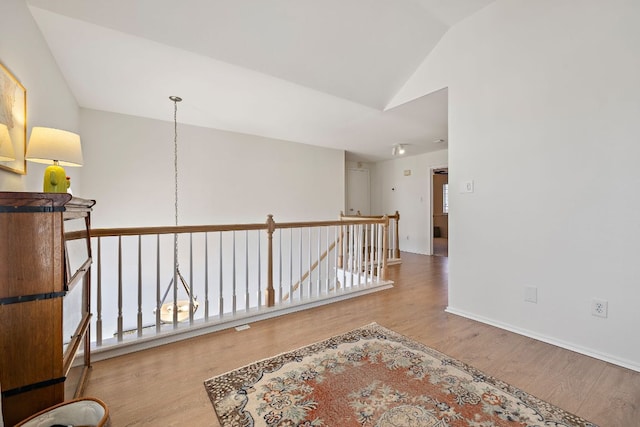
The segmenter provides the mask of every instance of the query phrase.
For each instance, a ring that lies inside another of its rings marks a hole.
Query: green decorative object
[[[68,188],[68,182],[66,178],[66,174],[65,170],[60,165],[55,164],[47,167],[44,176],[43,191],[49,193],[66,193]]]

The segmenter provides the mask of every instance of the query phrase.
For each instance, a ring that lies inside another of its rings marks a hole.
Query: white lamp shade
[[[0,161],[11,161],[15,160],[15,154],[13,146],[8,129],[8,127],[4,124],[0,123]]]
[[[39,163],[52,164],[56,161],[62,166],[82,166],[83,162],[81,144],[79,135],[74,133],[58,129],[39,127],[33,127],[27,149],[26,160]]]

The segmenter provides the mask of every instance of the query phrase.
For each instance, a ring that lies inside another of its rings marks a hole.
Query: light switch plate
[[[463,193],[473,193],[474,191],[474,181],[472,180],[467,180],[469,181],[464,181],[460,186],[460,192]]]

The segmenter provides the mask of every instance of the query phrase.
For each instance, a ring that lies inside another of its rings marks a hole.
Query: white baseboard
[[[637,363],[591,349],[587,348],[552,337],[536,333],[532,331],[516,327],[512,325],[474,314],[449,306],[444,310],[451,314],[457,315],[502,329],[559,347],[601,360],[610,363],[629,369],[640,372],[640,367]]]

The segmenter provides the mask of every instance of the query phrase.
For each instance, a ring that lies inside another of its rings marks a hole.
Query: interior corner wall
[[[337,218],[344,208],[345,188],[345,170],[344,151],[218,130],[180,124],[178,119],[178,198],[180,225],[253,223],[265,223],[268,214],[273,214],[276,222],[324,220]],[[81,124],[85,162],[83,174],[84,197],[98,200],[91,219],[94,227],[168,226],[174,224],[174,125],[172,121],[161,121],[81,108]],[[172,105],[167,102],[167,117],[173,116]]]
[[[32,126],[54,127],[74,132],[79,132],[79,108],[50,51],[24,0],[1,0],[0,5],[0,61],[26,89],[27,99],[27,142]],[[42,179],[46,165],[27,162],[27,175],[21,175],[0,169],[0,191],[28,191],[35,192],[42,191]],[[82,168],[66,168],[67,173],[78,189],[80,189]]]
[[[372,187],[380,206],[380,211],[386,213],[393,213],[397,210],[400,214],[399,229],[399,247],[401,251],[431,255],[431,235],[432,225],[431,202],[431,172],[433,168],[447,166],[448,162],[448,149],[434,152],[389,160],[376,163],[374,182]]]
[[[449,91],[450,236],[449,311],[514,331],[640,371],[640,340],[635,339],[640,321],[640,264],[637,260],[640,251],[639,200],[640,116],[640,25],[640,2],[628,0],[498,0],[452,28],[399,94],[396,103],[418,97],[446,85]],[[596,317],[590,313],[593,298],[608,300],[608,318]],[[524,287],[537,287],[537,303],[524,302]],[[467,181],[473,181],[474,192],[463,191]]]

